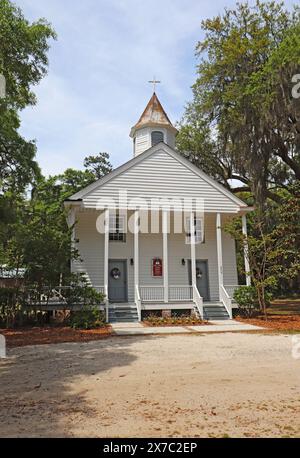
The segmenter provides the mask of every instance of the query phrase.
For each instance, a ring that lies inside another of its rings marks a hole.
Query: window
[[[113,214],[109,216],[109,240],[112,241],[117,241],[126,242],[125,217],[125,215]]]
[[[164,137],[163,132],[159,131],[153,131],[151,134],[151,146],[153,146],[159,143],[164,141]]]
[[[195,243],[204,243],[204,219],[201,217],[196,217],[194,218],[195,236]],[[191,243],[190,222],[190,217],[186,218],[186,243],[189,244]]]

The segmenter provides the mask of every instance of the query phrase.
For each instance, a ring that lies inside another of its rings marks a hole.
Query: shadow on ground
[[[78,377],[83,376],[91,377],[95,383],[101,383],[101,377],[112,369],[130,366],[136,358],[130,350],[131,345],[142,339],[138,337],[118,338],[110,338],[99,341],[83,343],[71,343],[26,347],[10,350],[6,360],[0,360],[0,437],[22,437],[27,436],[34,437],[46,435],[52,437],[67,437],[72,435],[66,427],[66,419],[75,419],[81,415],[88,416],[97,416],[97,412],[91,403],[87,401],[85,392],[72,392],[71,382]],[[148,336],[143,340],[150,340],[156,337]],[[107,410],[107,405],[103,404],[103,412]],[[47,421],[47,432],[45,435],[45,421]]]

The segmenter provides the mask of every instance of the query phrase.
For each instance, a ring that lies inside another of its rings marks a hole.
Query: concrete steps
[[[230,318],[228,313],[226,309],[222,303],[220,302],[204,302],[203,305],[204,319],[209,320],[229,320]]]
[[[114,304],[109,304],[109,322],[112,323],[123,323],[138,322],[138,315],[136,305],[133,303],[125,303],[127,304],[122,303],[118,304],[116,303]]]

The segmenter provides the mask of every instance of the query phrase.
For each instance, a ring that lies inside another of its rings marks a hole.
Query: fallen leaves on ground
[[[10,329],[0,329],[0,334],[5,336],[8,348],[18,347],[30,345],[36,345],[69,342],[85,342],[102,339],[111,335],[112,331],[110,326],[88,330],[76,330],[69,327],[34,327]]]
[[[271,330],[278,331],[300,331],[300,316],[290,315],[281,316],[279,315],[268,315],[267,320],[263,317],[251,318],[247,318],[237,317],[236,320],[245,323],[263,327]]]

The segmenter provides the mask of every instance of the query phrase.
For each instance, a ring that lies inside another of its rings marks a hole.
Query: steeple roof
[[[140,117],[137,123],[133,126],[131,130],[130,135],[132,137],[137,129],[144,127],[155,127],[155,126],[172,128],[171,129],[176,132],[178,131],[173,125],[168,117],[159,100],[155,92],[154,92],[147,105],[144,111]]]

